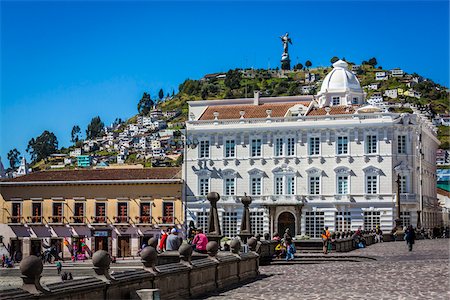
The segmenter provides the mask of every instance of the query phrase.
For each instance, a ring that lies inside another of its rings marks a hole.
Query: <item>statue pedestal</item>
[[[220,244],[221,240],[223,237],[222,235],[210,234],[206,234],[207,238],[208,238],[208,242],[213,241],[217,242],[220,248]]]
[[[290,59],[288,58],[284,60],[282,58],[281,63],[281,69],[284,70],[289,70],[291,69],[290,64]]]

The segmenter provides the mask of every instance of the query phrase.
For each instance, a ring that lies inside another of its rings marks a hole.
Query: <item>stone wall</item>
[[[208,242],[208,257],[192,260],[192,249],[190,245],[185,244],[181,246],[178,253],[179,261],[158,266],[158,256],[156,250],[151,246],[144,248],[141,254],[143,269],[111,273],[109,269],[111,261],[110,255],[106,251],[100,250],[93,254],[93,276],[88,278],[68,281],[42,286],[40,282],[43,266],[41,260],[34,256],[26,257],[21,263],[20,268],[24,282],[21,288],[0,291],[0,299],[61,299],[68,300],[91,299],[153,299],[153,294],[158,293],[162,299],[196,298],[209,292],[257,277],[259,273],[259,256],[255,251],[255,247],[250,247],[251,251],[247,253],[240,253],[240,244],[232,247],[231,252],[218,252],[218,246],[216,242]]]

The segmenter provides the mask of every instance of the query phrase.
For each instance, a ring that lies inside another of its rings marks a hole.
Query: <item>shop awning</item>
[[[30,226],[32,230],[35,234],[37,237],[44,238],[51,237],[51,233],[50,229],[45,226]]]
[[[62,226],[52,226],[52,228],[58,237],[71,237],[72,235],[72,231],[70,227]]]
[[[16,237],[30,237],[30,235],[29,228],[22,225],[10,225],[11,230],[13,231]]]
[[[83,237],[91,237],[92,235],[91,230],[88,226],[84,225],[85,226],[81,225],[77,226],[76,225],[72,226],[74,232],[75,232],[74,236]]]
[[[116,228],[119,235],[138,235],[137,228],[135,227],[130,226],[122,227],[119,226],[117,227]]]

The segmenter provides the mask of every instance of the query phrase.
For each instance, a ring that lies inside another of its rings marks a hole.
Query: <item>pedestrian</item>
[[[383,235],[382,230],[381,230],[379,225],[377,225],[375,231],[375,241],[376,243],[381,242],[379,243],[383,242]]]
[[[192,242],[193,250],[199,253],[203,253],[206,254],[206,246],[208,242],[208,240],[207,236],[203,233],[202,229],[198,229],[197,228],[195,237],[194,237]]]
[[[193,221],[190,221],[189,225],[188,234],[188,243],[191,244],[197,233],[197,230]]]
[[[405,239],[408,246],[409,251],[412,251],[413,245],[415,241],[416,235],[415,237],[415,232],[412,225],[409,225],[405,232]]]
[[[168,233],[169,229],[166,231],[162,230],[161,235],[160,242],[158,247],[160,252],[163,252],[166,248],[166,242],[168,235]]]
[[[294,259],[292,244],[292,236],[290,235],[290,231],[288,227],[285,231],[284,237],[284,241],[286,252],[286,261]]]
[[[56,262],[57,271],[58,275],[61,275],[62,267],[62,263],[59,261]]]
[[[331,237],[331,235],[330,231],[329,231],[327,226],[326,226],[322,233],[321,238],[322,236],[323,246],[323,252],[324,254],[328,254],[330,241]]]
[[[169,251],[174,251],[178,250],[181,245],[182,241],[180,237],[178,236],[178,232],[176,228],[174,228],[171,230],[171,234],[167,237],[166,246],[166,250]]]
[[[6,257],[4,253],[2,256],[2,268],[4,268],[5,264]]]

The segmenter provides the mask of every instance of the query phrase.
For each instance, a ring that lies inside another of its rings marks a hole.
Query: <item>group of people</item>
[[[296,249],[294,242],[293,244],[293,239],[290,232],[289,228],[286,228],[284,235],[282,240],[281,236],[277,233],[274,233],[273,238],[273,240],[277,241],[278,243],[275,248],[275,255],[278,259],[279,258],[284,255],[285,255],[285,259],[286,261],[293,260]]]

